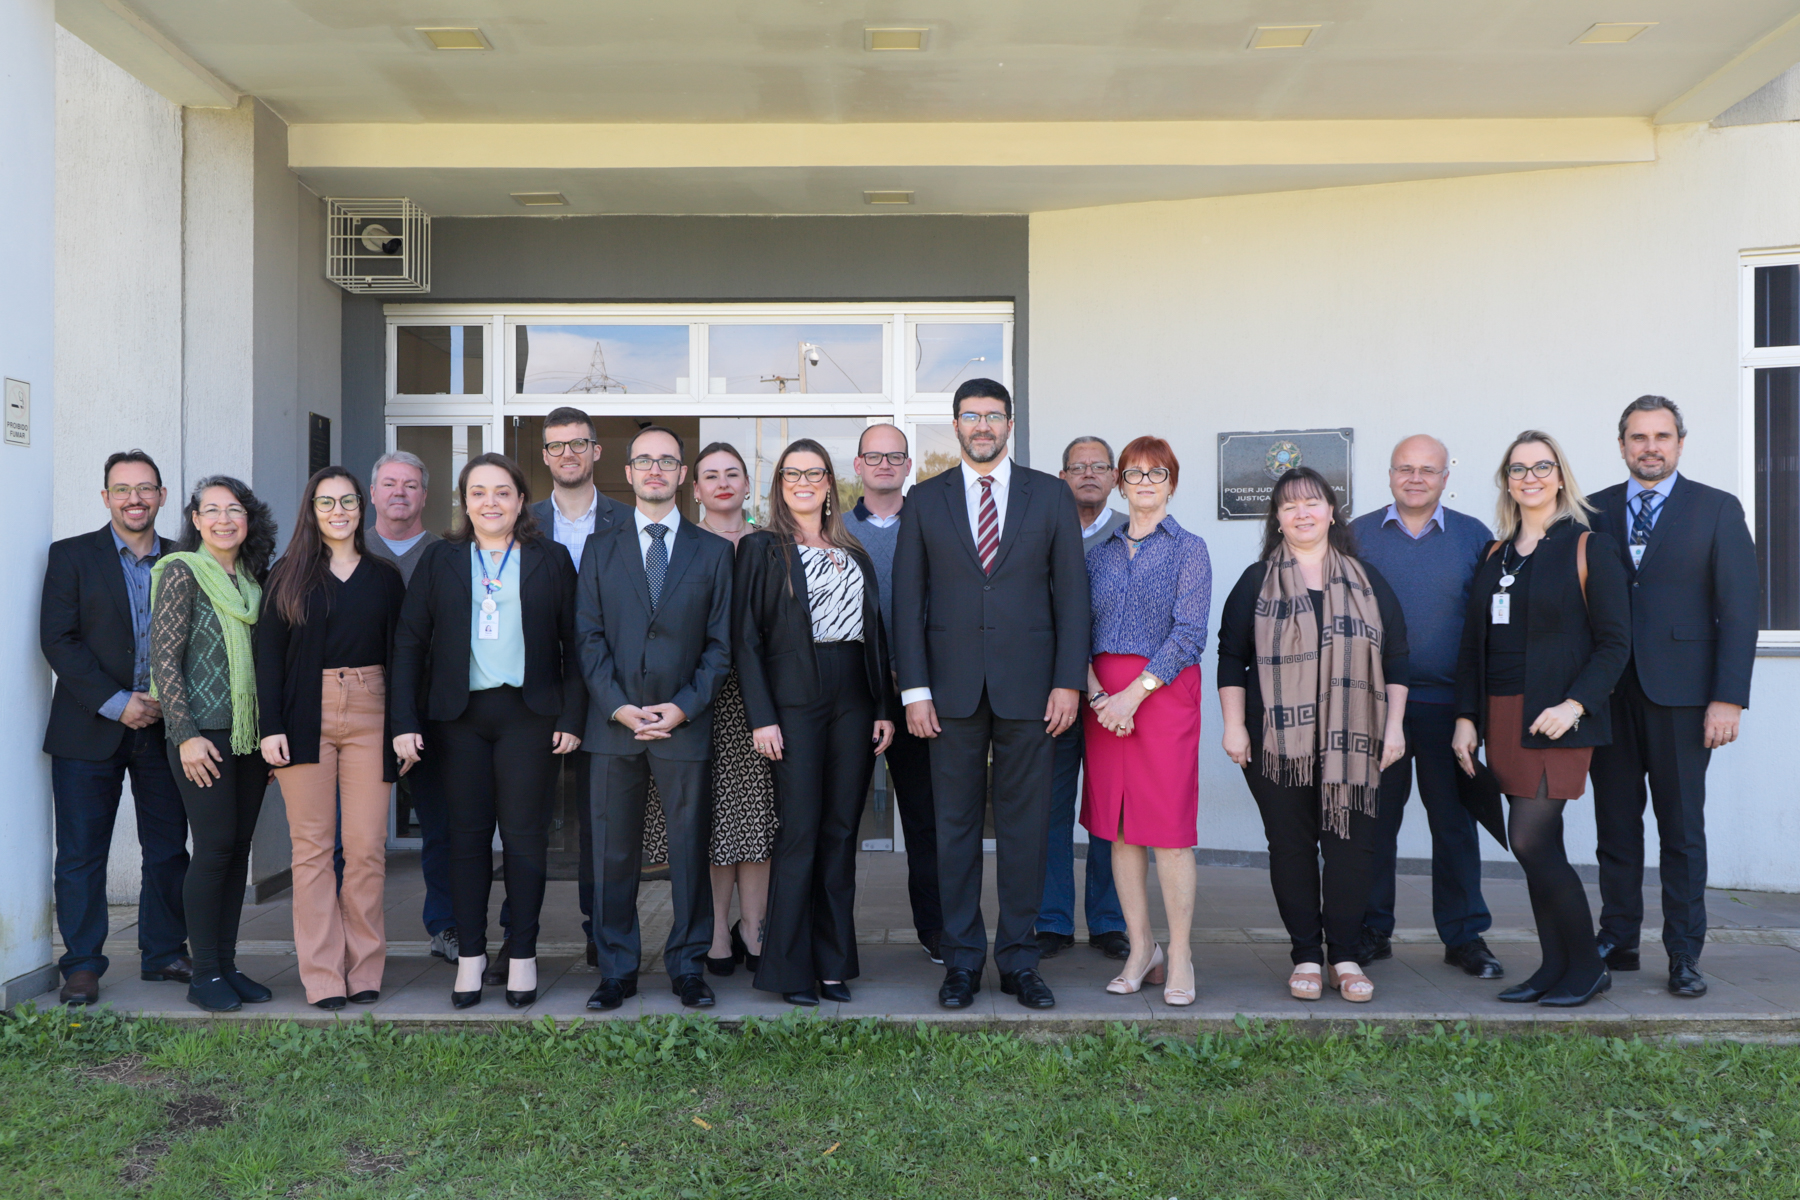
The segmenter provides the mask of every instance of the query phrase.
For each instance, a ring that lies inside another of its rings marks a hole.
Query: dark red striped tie
[[[978,554],[985,574],[991,574],[998,546],[998,524],[997,507],[992,494],[992,476],[980,476],[979,481],[982,490],[979,510],[978,529]]]

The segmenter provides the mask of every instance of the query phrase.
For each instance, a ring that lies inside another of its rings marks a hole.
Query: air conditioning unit
[[[394,198],[327,198],[327,278],[349,292],[382,294],[430,292],[430,216],[408,198]]]

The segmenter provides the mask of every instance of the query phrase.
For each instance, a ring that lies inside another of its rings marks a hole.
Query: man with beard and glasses
[[[1696,964],[1706,936],[1705,776],[1712,750],[1737,740],[1741,711],[1747,707],[1758,632],[1756,552],[1741,505],[1734,495],[1696,482],[1677,471],[1687,432],[1677,405],[1663,397],[1645,394],[1627,406],[1619,421],[1619,446],[1631,478],[1594,495],[1595,528],[1614,536],[1627,573],[1632,613],[1632,655],[1612,695],[1612,742],[1595,749],[1592,766],[1601,901],[1599,950],[1613,970],[1638,970],[1645,853],[1643,819],[1647,782],[1659,832],[1664,947],[1669,957],[1668,991],[1680,997],[1700,997],[1708,988]]]
[[[685,1007],[712,1007],[715,998],[700,973],[712,940],[713,915],[709,869],[711,710],[730,670],[733,549],[729,542],[681,518],[674,498],[687,473],[684,444],[672,430],[650,425],[639,431],[627,450],[625,472],[637,501],[630,516],[590,536],[582,555],[577,594],[577,637],[580,665],[592,701],[582,749],[595,757],[589,767],[594,888],[593,935],[601,981],[587,1003],[594,1010],[614,1010],[636,992],[641,953],[637,905],[645,807],[653,778],[668,824],[672,919],[663,959],[674,992]]]
[[[1054,995],[1037,971],[1041,951],[1033,931],[1043,897],[1055,738],[1073,725],[1087,674],[1090,622],[1088,583],[1075,497],[1058,477],[1015,465],[1005,453],[1014,422],[1008,389],[992,379],[971,379],[952,398],[961,456],[960,466],[915,486],[908,500],[894,562],[894,606],[899,685],[911,734],[930,740],[946,974],[938,999],[943,1008],[967,1009],[978,991],[989,948],[982,910],[983,836],[991,756],[998,904],[994,957],[1003,990],[1028,1008],[1053,1008]]]

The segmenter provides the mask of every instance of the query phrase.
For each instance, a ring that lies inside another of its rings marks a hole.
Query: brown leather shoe
[[[96,972],[89,970],[78,970],[70,974],[60,989],[59,1000],[64,1005],[90,1005],[98,1002],[99,995],[99,977]]]
[[[162,967],[154,970],[142,970],[140,976],[141,980],[147,982],[159,982],[166,981],[186,984],[192,982],[193,966],[190,956],[182,955]]]

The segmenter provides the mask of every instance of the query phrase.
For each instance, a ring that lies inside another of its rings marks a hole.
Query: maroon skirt
[[[1081,823],[1092,835],[1133,845],[1163,848],[1190,848],[1197,844],[1201,675],[1198,665],[1185,668],[1176,678],[1149,695],[1135,712],[1133,734],[1123,738],[1101,726],[1091,707],[1083,706],[1085,756]],[[1142,656],[1102,653],[1093,658],[1093,667],[1102,687],[1109,692],[1124,689],[1142,673],[1149,660]]]
[[[1526,724],[1523,717],[1524,698],[1520,695],[1488,697],[1486,745],[1488,763],[1505,795],[1536,798],[1541,782],[1548,781],[1547,798],[1561,800],[1577,799],[1584,793],[1592,754],[1591,747],[1526,748],[1520,744]]]

